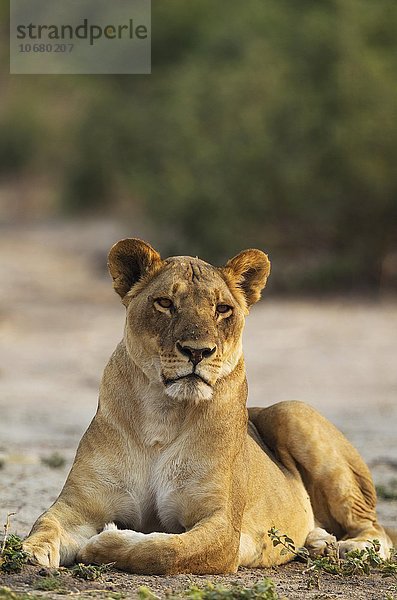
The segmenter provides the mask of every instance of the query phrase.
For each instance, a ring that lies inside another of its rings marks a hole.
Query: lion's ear
[[[223,270],[243,292],[248,306],[249,307],[260,299],[262,289],[265,287],[267,279],[270,273],[270,268],[271,264],[266,254],[260,250],[254,249],[250,249],[241,252],[236,256],[228,261]]]
[[[145,276],[153,267],[161,262],[161,258],[158,252],[148,244],[141,240],[134,238],[127,238],[118,242],[111,248],[108,258],[108,265],[109,271],[113,279],[113,286],[116,292],[123,298],[129,292],[133,285]]]

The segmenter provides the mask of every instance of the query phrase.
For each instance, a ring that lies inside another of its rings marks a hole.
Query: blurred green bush
[[[58,174],[56,191],[60,209],[67,212],[107,211],[131,219],[137,210],[150,222],[165,253],[198,254],[209,260],[220,261],[243,248],[254,245],[266,249],[279,266],[272,279],[275,289],[291,291],[376,289],[388,283],[383,266],[397,250],[397,4],[392,0],[265,0],[189,3],[179,0],[153,3],[153,71],[151,76],[12,78],[8,91],[8,105],[26,95],[26,110],[14,128],[13,111],[0,112],[0,147],[1,171],[49,167]],[[32,124],[41,123],[40,133],[32,137]]]

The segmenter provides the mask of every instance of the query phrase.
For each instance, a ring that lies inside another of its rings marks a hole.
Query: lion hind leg
[[[338,429],[311,407],[301,402],[282,402],[267,408],[250,410],[250,417],[263,440],[285,467],[296,476],[301,477],[310,497],[316,522],[338,538],[341,553],[356,548],[362,548],[364,543],[368,546],[371,540],[376,539],[380,541],[380,554],[388,557],[392,544],[386,533],[377,521],[376,510],[376,494],[371,475],[368,468],[359,454]]]

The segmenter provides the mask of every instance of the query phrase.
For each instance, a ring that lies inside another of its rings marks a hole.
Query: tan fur
[[[54,567],[76,561],[103,563],[115,562],[117,567],[131,572],[152,574],[197,573],[227,573],[236,571],[239,565],[254,567],[277,565],[293,558],[273,546],[266,532],[273,526],[294,539],[298,547],[306,543],[313,553],[324,553],[337,536],[342,552],[377,538],[386,557],[391,542],[376,520],[375,493],[370,474],[362,459],[341,433],[309,406],[299,402],[287,402],[255,409],[246,410],[247,388],[241,341],[244,319],[251,304],[257,301],[271,269],[267,256],[258,250],[246,250],[219,269],[192,257],[175,257],[163,261],[155,250],[141,240],[121,240],[109,253],[109,270],[127,311],[124,337],[107,364],[101,384],[98,411],[80,443],[71,472],[56,503],[36,521],[24,547],[38,563]]]

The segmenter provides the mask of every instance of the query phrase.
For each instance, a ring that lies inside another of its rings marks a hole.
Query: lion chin
[[[167,384],[165,390],[166,394],[172,399],[182,401],[190,401],[196,403],[203,401],[207,401],[211,399],[213,394],[213,388],[198,377],[188,376],[173,381]]]

